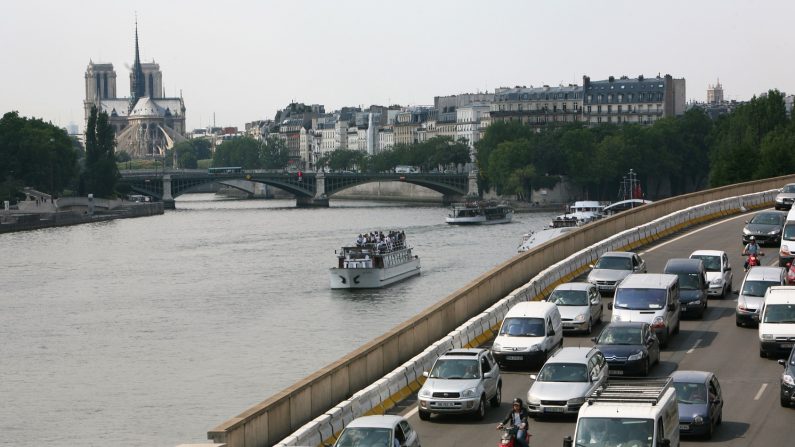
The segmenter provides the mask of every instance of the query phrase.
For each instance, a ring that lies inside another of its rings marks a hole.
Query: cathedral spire
[[[135,59],[131,83],[131,89],[129,110],[131,111],[139,99],[145,95],[145,81],[143,72],[140,61],[138,34],[137,22],[137,18],[136,16],[135,25]]]

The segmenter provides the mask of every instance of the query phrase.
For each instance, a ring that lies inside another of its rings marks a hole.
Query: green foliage
[[[125,151],[120,151],[116,153],[116,160],[118,163],[122,163],[131,161],[132,157],[131,158],[130,154]]]
[[[260,143],[256,140],[250,137],[242,137],[223,142],[217,149],[213,157],[213,167],[241,166],[245,169],[257,169],[261,167],[259,154],[260,150]]]
[[[276,136],[269,136],[263,143],[259,155],[261,166],[267,169],[278,169],[286,167],[290,158],[289,150],[284,140]]]
[[[20,197],[19,191],[26,186],[58,196],[65,188],[75,182],[78,170],[76,144],[63,130],[51,124],[35,118],[30,119],[20,117],[17,112],[7,112],[0,120],[0,199],[6,200]]]
[[[115,188],[120,176],[116,162],[115,149],[115,140],[113,128],[109,123],[107,113],[97,111],[96,107],[92,107],[86,130],[86,154],[85,169],[81,177],[80,195],[93,193],[95,197],[112,198],[115,194]]]

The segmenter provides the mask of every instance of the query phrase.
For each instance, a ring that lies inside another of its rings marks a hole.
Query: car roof
[[[795,286],[769,286],[765,295],[765,307],[769,304],[795,304]]]
[[[598,350],[593,347],[565,347],[560,349],[549,358],[546,363],[566,363],[570,362],[577,363],[586,363],[588,358],[592,352],[597,352]]]
[[[570,282],[568,283],[560,284],[553,290],[587,290],[594,287],[593,284],[586,282]]]
[[[631,257],[635,255],[635,253],[634,252],[612,251],[611,251],[603,254],[599,257]]]
[[[690,256],[699,255],[717,256],[721,256],[726,252],[719,250],[697,250],[692,252]]]
[[[711,372],[704,371],[686,370],[678,370],[680,371],[675,371],[670,375],[674,382],[683,383],[704,383],[714,374]]]
[[[685,270],[688,271],[692,271],[703,267],[703,262],[701,259],[681,258],[674,258],[668,260],[664,268],[664,272],[677,271]]]
[[[786,217],[787,213],[788,212],[776,210],[765,210],[767,211],[762,211],[755,214],[754,217],[761,215],[775,215],[783,217]]]
[[[483,348],[460,348],[458,349],[453,349],[443,354],[442,357],[454,357],[475,358],[481,353],[488,351]]]
[[[548,313],[552,312],[558,308],[554,303],[552,303],[545,301],[523,301],[514,305],[506,314],[505,318],[518,318],[527,317],[542,318]]]
[[[656,288],[667,287],[674,282],[678,282],[678,276],[674,274],[640,273],[632,273],[618,284],[618,289],[637,288]]]
[[[610,322],[605,326],[603,330],[608,328],[609,327],[642,327],[650,324],[646,322]]]
[[[399,421],[403,420],[403,416],[391,415],[372,415],[370,416],[363,416],[355,419],[345,427],[347,428],[356,427],[381,428],[385,428],[392,429]]]
[[[775,281],[780,280],[784,270],[784,267],[760,266],[752,266],[746,274],[744,281],[752,280],[753,281]]]

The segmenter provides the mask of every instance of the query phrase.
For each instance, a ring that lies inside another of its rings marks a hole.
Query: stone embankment
[[[115,219],[139,217],[164,214],[163,202],[151,202],[143,203],[135,202],[119,201],[118,206],[106,209],[96,209],[93,213],[89,213],[87,208],[72,206],[67,210],[60,210],[37,212],[22,211],[16,210],[0,211],[0,233],[23,231],[62,226],[74,225],[111,220]]]

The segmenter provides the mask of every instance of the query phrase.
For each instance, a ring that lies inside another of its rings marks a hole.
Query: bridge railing
[[[554,286],[577,276],[604,251],[625,249],[646,243],[689,226],[748,208],[765,206],[771,203],[775,190],[785,183],[795,181],[795,176],[786,176],[703,191],[660,201],[598,221],[568,233],[566,238],[550,241],[514,257],[482,275],[419,314],[342,358],[209,431],[208,438],[216,442],[225,442],[228,446],[317,445],[323,440],[328,440],[353,418],[366,414],[381,413],[395,404],[401,397],[417,391],[422,381],[421,371],[428,369],[437,356],[455,346],[475,345],[489,338],[509,308],[520,300],[536,299],[549,293]]]

